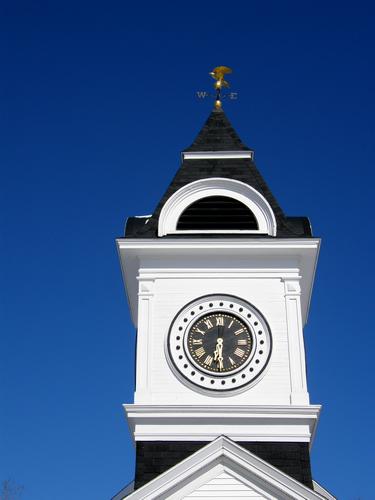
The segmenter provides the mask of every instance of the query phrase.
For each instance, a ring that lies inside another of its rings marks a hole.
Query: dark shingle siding
[[[136,445],[136,462],[135,489],[139,488],[202,448],[209,443],[205,442],[157,442],[139,441]],[[239,445],[303,484],[312,489],[312,482],[310,458],[308,443],[260,442],[240,442]]]

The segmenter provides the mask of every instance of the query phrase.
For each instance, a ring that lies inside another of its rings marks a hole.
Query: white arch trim
[[[276,236],[276,220],[273,212],[268,202],[260,193],[250,186],[242,182],[236,180],[225,178],[208,178],[195,181],[182,187],[177,191],[167,200],[162,209],[159,217],[158,232],[158,236],[164,236],[169,234],[216,233],[258,233]],[[248,207],[253,213],[258,223],[258,229],[254,230],[177,230],[177,224],[180,217],[186,208],[199,199],[204,198],[210,196],[223,196],[230,197],[239,201]]]

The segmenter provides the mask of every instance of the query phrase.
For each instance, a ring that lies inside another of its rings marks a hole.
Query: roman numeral
[[[202,347],[201,347],[196,350],[195,349],[195,353],[198,358],[202,357],[205,353],[205,349]]]
[[[216,316],[216,326],[224,326],[224,318],[222,316],[218,316],[217,318]]]
[[[209,355],[208,355],[204,361],[204,364],[208,366],[211,366],[213,359],[213,357]]]
[[[213,325],[211,321],[209,320],[204,320],[205,325],[206,323],[207,329],[209,329],[213,328]]]
[[[202,345],[203,340],[201,339],[193,339],[192,342],[194,345]]]
[[[234,352],[234,354],[241,358],[244,356],[245,352],[243,349],[237,348],[236,349]]]
[[[194,331],[194,333],[199,333],[203,335],[205,334],[205,332],[196,327]]]
[[[229,329],[230,329],[234,321],[235,320],[232,320],[229,325],[228,328]]]
[[[236,364],[235,363],[231,357],[228,358],[232,366]]]
[[[236,335],[240,335],[239,334],[245,331],[245,329],[243,328],[241,328],[239,329],[233,333]]]
[[[238,345],[247,345],[247,339],[239,339],[237,342]]]

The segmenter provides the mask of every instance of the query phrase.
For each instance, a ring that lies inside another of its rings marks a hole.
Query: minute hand
[[[221,338],[222,336],[222,331],[223,327],[219,325],[217,328],[217,339]]]

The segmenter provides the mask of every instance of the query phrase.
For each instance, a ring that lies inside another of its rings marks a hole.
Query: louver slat
[[[187,207],[180,217],[177,226],[177,230],[254,230],[258,229],[258,225],[255,216],[247,206],[235,199],[222,196],[211,196],[199,200]]]

